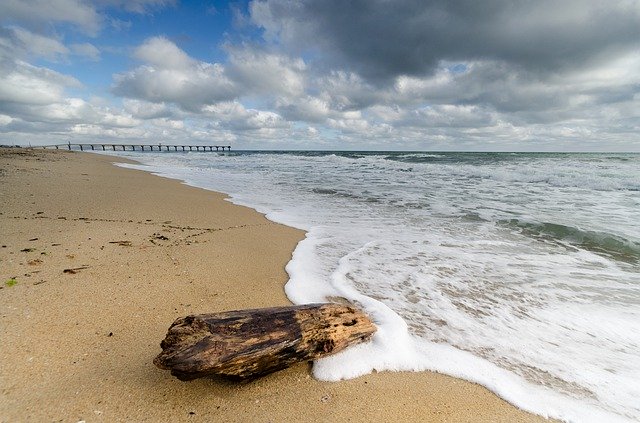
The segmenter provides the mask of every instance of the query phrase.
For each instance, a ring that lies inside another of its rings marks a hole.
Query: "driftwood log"
[[[192,315],[178,319],[171,325],[165,338],[161,343],[162,351],[154,360],[154,364],[161,369],[171,370],[171,374],[182,380],[190,380],[205,376],[219,376],[236,380],[251,379],[288,367],[297,362],[314,359],[340,351],[348,346],[369,339],[376,329],[367,316],[353,307],[329,303],[235,311],[210,314]]]

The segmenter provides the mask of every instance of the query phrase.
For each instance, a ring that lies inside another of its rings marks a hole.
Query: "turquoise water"
[[[640,331],[636,330],[640,321],[640,154],[587,154],[361,152],[252,152],[167,154],[157,153],[125,153],[146,165],[141,168],[185,181],[192,185],[228,193],[234,202],[256,208],[273,220],[307,230],[307,238],[299,244],[287,269],[291,278],[285,290],[292,301],[300,303],[345,297],[361,306],[377,321],[379,331],[371,344],[316,363],[313,372],[319,379],[338,380],[377,370],[434,370],[481,383],[516,405],[534,412],[571,421],[640,420]]]

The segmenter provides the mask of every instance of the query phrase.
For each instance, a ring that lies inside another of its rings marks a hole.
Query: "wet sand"
[[[115,167],[112,162],[120,159],[87,153],[0,148],[0,422],[47,421],[75,422],[116,421],[325,422],[415,421],[522,422],[544,420],[521,411],[476,384],[434,373],[381,373],[336,383],[313,380],[308,362],[249,383],[233,383],[208,379],[182,382],[153,366],[152,360],[160,351],[159,343],[175,318],[189,314],[290,304],[282,289],[288,277],[284,269],[297,242],[305,236],[301,231],[271,222],[253,210],[224,201],[225,196],[139,171]]]

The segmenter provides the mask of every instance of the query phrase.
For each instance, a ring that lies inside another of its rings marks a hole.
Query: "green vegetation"
[[[17,284],[18,282],[15,278],[11,278],[4,282],[7,287],[11,287]]]

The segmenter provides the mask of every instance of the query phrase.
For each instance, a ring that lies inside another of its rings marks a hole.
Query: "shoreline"
[[[372,374],[343,382],[320,382],[312,378],[306,362],[250,383],[236,384],[205,379],[185,383],[154,367],[151,361],[160,350],[159,343],[175,318],[189,314],[289,304],[283,289],[288,277],[283,269],[304,232],[272,222],[254,210],[225,201],[226,195],[185,185],[179,181],[113,165],[128,160],[116,156],[22,149],[15,151],[0,149],[3,204],[0,219],[3,236],[0,258],[2,285],[0,292],[0,342],[3,346],[0,356],[0,421],[188,421],[371,421],[378,418],[399,421],[540,421],[544,419],[521,411],[479,385],[432,372]],[[9,288],[4,282],[15,275],[17,283]]]

